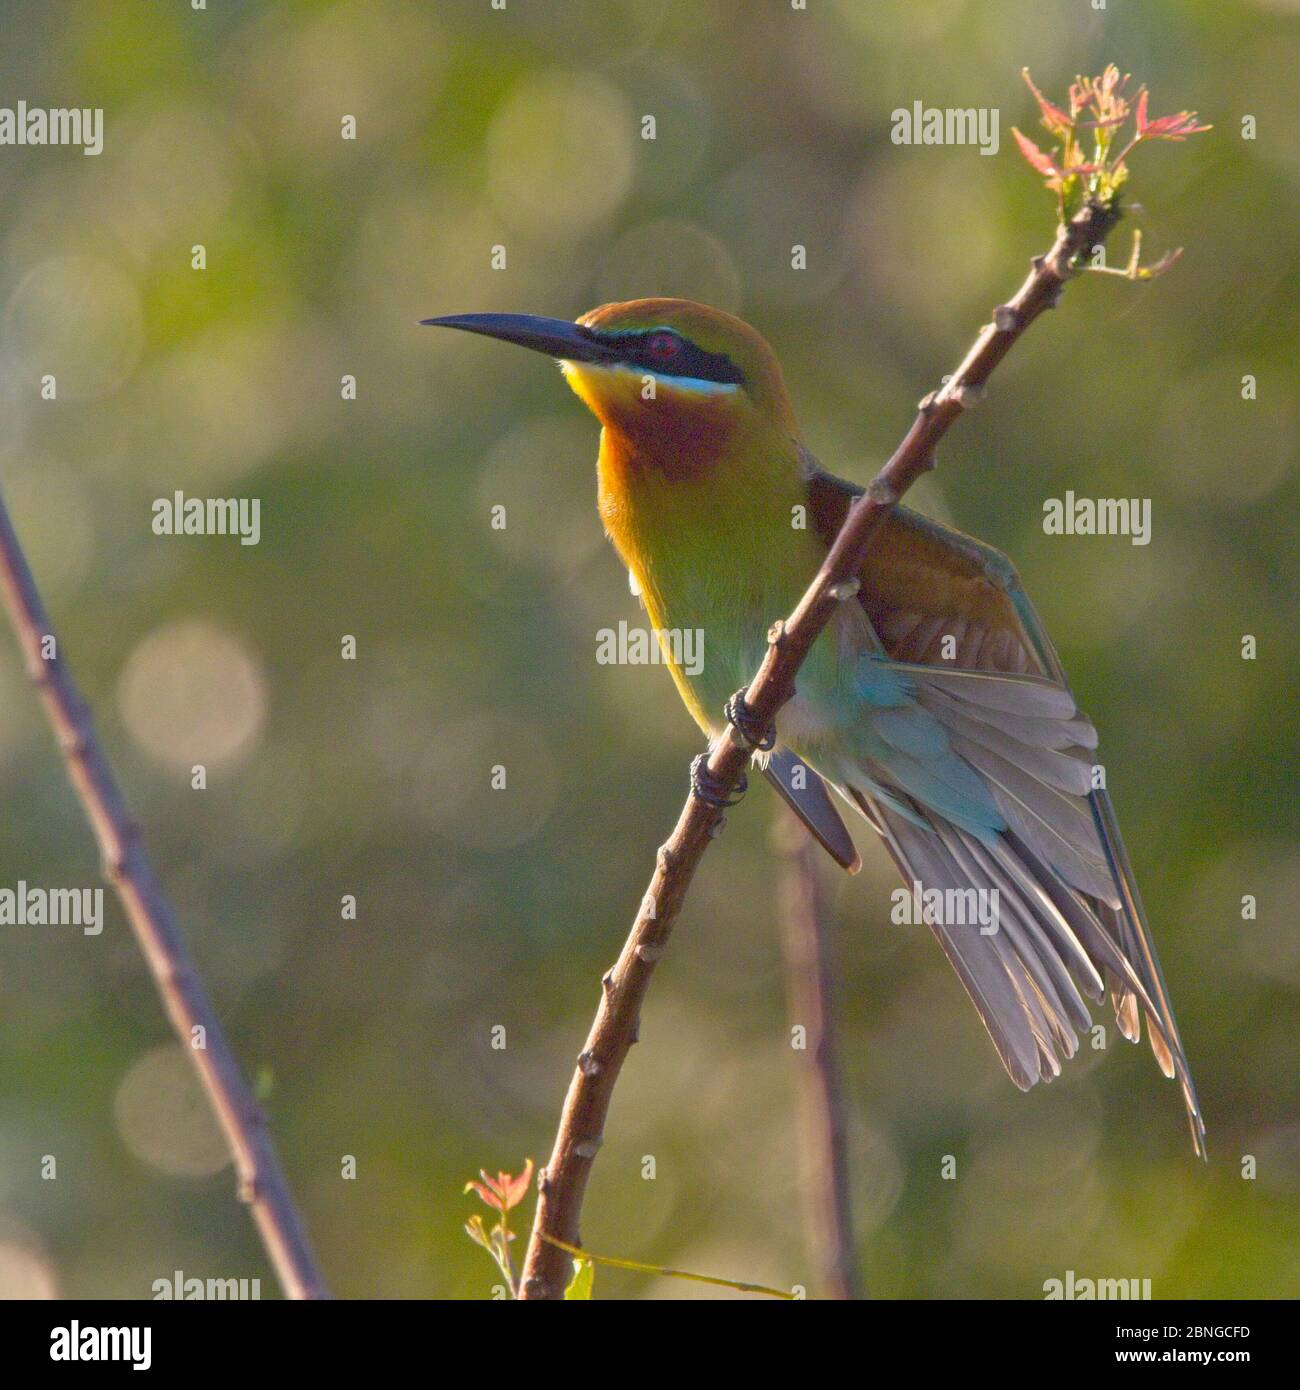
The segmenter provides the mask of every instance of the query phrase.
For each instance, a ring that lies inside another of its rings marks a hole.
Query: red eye
[[[677,356],[681,348],[681,341],[674,333],[667,331],[657,331],[650,335],[646,343],[646,351],[650,358],[660,362],[669,362]]]

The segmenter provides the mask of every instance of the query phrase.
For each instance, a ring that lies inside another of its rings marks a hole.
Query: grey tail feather
[[[1183,1049],[1173,1026],[1162,987],[1156,994],[1164,1007],[1157,1004],[1124,944],[1113,937],[1102,924],[1099,915],[1107,911],[1104,904],[1092,905],[1062,882],[1012,830],[1003,834],[1003,843],[1028,870],[1036,885],[1044,892],[1073,928],[1096,966],[1112,981],[1112,992],[1120,995],[1120,1007],[1124,1007],[1124,995],[1134,995],[1146,1014],[1150,1031],[1156,1035],[1173,1065],[1187,1111],[1193,1146],[1198,1157],[1206,1158],[1204,1124]],[[1155,1047],[1158,1062],[1161,1058],[1161,1048]],[[1116,1020],[1123,1032],[1123,1020]]]
[[[966,988],[1013,1083],[1027,1091],[1041,1078],[1043,1063],[1038,1022],[1027,1009],[1018,985],[990,937],[981,936],[976,928],[957,930],[931,919],[927,923]],[[906,881],[940,889],[965,885],[964,875],[936,834],[912,824],[881,801],[856,793]]]
[[[1109,794],[1104,788],[1093,791],[1090,801],[1098,832],[1120,894],[1120,910],[1107,914],[1125,956],[1131,961],[1159,1014],[1148,1013],[1148,1034],[1155,1057],[1167,1076],[1177,1076],[1183,1096],[1194,1147],[1199,1157],[1207,1158],[1205,1125],[1167,989],[1136,882],[1120,833]]]
[[[1060,1074],[1059,1054],[1071,1058],[1079,1048],[1077,1030],[1089,1028],[1091,1019],[1071,971],[1078,975],[1090,993],[1100,993],[1100,981],[1070,928],[990,856],[977,838],[943,821],[933,822],[931,828],[918,827],[875,798],[855,793],[907,882],[920,882],[925,888],[996,891],[999,908],[995,931],[984,935],[977,922],[952,923],[927,917],[927,922],[967,990],[1011,1079],[1021,1090]]]
[[[921,826],[878,798],[850,788],[852,796],[878,833],[906,882],[939,889],[997,889],[999,906],[998,930],[984,936],[977,925],[926,920],[969,994],[1012,1081],[1023,1090],[1060,1073],[1058,1051],[1069,1059],[1077,1049],[1077,1032],[1092,1025],[1080,991],[1101,1001],[1107,982],[1121,1007],[1146,1012],[1158,1061],[1163,1051],[1181,1084],[1196,1153],[1204,1158],[1204,1127],[1153,952],[1124,936],[1123,914],[1074,892],[1013,829],[989,843],[934,817]],[[1131,876],[1116,875],[1118,883],[1131,883]],[[913,804],[908,809],[924,818],[924,812]]]

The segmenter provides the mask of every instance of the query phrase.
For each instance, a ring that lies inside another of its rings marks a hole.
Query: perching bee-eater
[[[1143,1014],[1157,1062],[1181,1087],[1197,1154],[1204,1155],[1204,1126],[1149,929],[1107,791],[1095,775],[1097,734],[1077,707],[1058,657],[1007,558],[986,545],[899,506],[876,535],[861,569],[857,600],[841,603],[798,674],[796,696],[780,711],[766,773],[824,846],[847,868],[856,868],[856,853],[826,790],[827,783],[867,819],[889,852],[969,994],[1012,1081],[1023,1090],[1057,1075],[1093,1022],[1082,995],[1101,1002],[1109,990],[1120,1033],[1137,1042]],[[658,634],[703,630],[704,658],[687,671],[666,642],[663,657],[692,716],[712,739],[726,734],[725,705],[759,668],[772,621],[789,613],[817,571],[860,488],[822,471],[804,446],[776,356],[756,330],[729,314],[687,300],[658,298],[603,305],[575,322],[508,314],[468,314],[424,321],[505,340],[550,355],[603,427],[597,465],[599,513]]]

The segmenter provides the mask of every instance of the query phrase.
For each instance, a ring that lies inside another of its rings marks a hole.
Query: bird
[[[869,824],[924,909],[922,915],[965,987],[1012,1082],[1023,1091],[1058,1076],[1094,1023],[1088,1003],[1111,1001],[1119,1034],[1137,1043],[1143,1019],[1158,1066],[1180,1086],[1195,1153],[1204,1159],[1206,1130],[1149,926],[1098,759],[1096,727],[1079,709],[1061,662],[1010,560],[994,548],[899,504],[891,510],[862,561],[853,602],[841,602],[798,673],[796,695],[783,707],[754,759],[818,841],[850,873],[861,863],[832,794]],[[596,471],[598,514],[664,647],[664,658],[684,704],[710,741],[725,737],[744,715],[743,692],[762,659],[772,621],[792,611],[863,489],[824,470],[803,441],[778,358],[759,331],[732,314],[682,298],[646,298],[602,305],[574,320],[508,313],[454,314],[420,322],[514,343],[558,360],[565,380],[602,425]],[[704,659],[684,668],[666,634],[702,631]],[[997,907],[992,931],[945,907],[978,901]],[[692,785],[705,800],[722,803],[697,758]]]

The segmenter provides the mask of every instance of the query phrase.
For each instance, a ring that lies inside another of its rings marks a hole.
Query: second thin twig
[[[248,1088],[189,954],[97,737],[89,711],[58,648],[33,577],[4,504],[0,498],[0,594],[66,764],[69,777],[99,846],[104,872],[116,892],[146,960],[166,1012],[182,1048],[191,1061],[233,1154],[241,1199],[248,1204],[269,1259],[288,1298],[313,1299],[330,1297],[267,1130],[265,1117]]]

